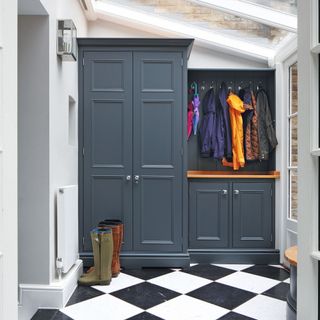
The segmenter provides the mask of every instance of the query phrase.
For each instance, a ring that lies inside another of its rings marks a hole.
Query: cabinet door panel
[[[273,208],[272,193],[273,187],[272,182],[242,182],[237,183],[233,183],[233,247],[238,248],[271,248],[273,245]]]
[[[182,158],[181,150],[182,142],[182,80],[181,53],[175,52],[134,52],[134,95],[133,133],[133,175],[140,177],[133,186],[134,212],[134,250],[140,251],[177,252],[182,251]]]
[[[189,245],[191,249],[199,248],[224,248],[228,247],[229,210],[228,202],[229,184],[227,183],[211,182],[191,182],[189,186],[190,187],[189,196],[190,194],[189,203]]]
[[[125,226],[124,243],[123,250],[132,250],[132,183],[126,180],[126,175],[132,175],[132,52],[85,52],[84,57],[83,130],[84,156],[83,161],[83,189],[83,235],[85,240],[83,249],[86,253],[91,251],[90,230],[100,221],[106,219],[121,219]]]

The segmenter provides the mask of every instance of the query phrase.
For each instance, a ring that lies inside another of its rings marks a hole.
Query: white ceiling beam
[[[269,58],[274,57],[274,50],[264,47],[242,40],[243,38],[230,38],[227,36],[217,32],[204,30],[194,25],[175,21],[152,14],[136,10],[131,7],[128,7],[108,2],[94,1],[93,4],[94,10],[98,18],[105,20],[111,21],[131,27],[161,35],[165,35],[180,36],[189,38],[192,37],[200,44],[209,48],[213,48],[223,52],[228,52],[231,54],[236,54],[243,57],[252,59],[256,61],[268,62]]]
[[[297,17],[294,15],[281,12],[273,9],[243,1],[235,0],[190,0],[197,4],[205,6],[225,12],[231,14],[267,25],[285,30],[296,33],[297,31]]]
[[[97,18],[93,7],[92,0],[79,0],[79,1],[87,19],[91,21],[96,20]]]

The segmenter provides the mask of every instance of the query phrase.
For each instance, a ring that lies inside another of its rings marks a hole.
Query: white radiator
[[[57,261],[59,265],[60,270],[64,273],[68,272],[69,270],[74,264],[78,258],[78,185],[72,185],[70,186],[66,186],[59,188],[57,196]]]

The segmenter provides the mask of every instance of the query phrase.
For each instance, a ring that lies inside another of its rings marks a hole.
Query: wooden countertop
[[[256,179],[260,178],[267,179],[279,179],[280,177],[280,172],[278,171],[259,172],[255,172],[247,171],[249,172],[241,171],[242,172],[236,171],[187,171],[187,178],[191,179],[194,178],[207,178],[211,179],[216,178],[216,179],[223,178],[240,178],[244,179],[244,178],[248,179],[252,178]]]
[[[297,266],[297,253],[298,249],[297,246],[292,246],[294,247],[291,247],[286,250],[284,255],[286,259],[287,259],[290,264],[290,265]]]

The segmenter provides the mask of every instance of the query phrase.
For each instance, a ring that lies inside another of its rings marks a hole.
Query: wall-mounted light
[[[70,19],[66,19],[68,20],[58,20],[57,27],[57,55],[59,55],[63,61],[76,61],[77,59],[77,31],[75,26],[72,20]]]

